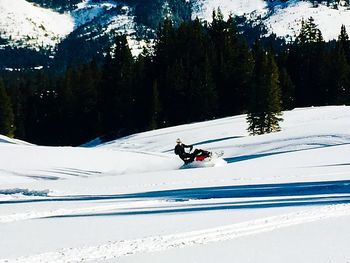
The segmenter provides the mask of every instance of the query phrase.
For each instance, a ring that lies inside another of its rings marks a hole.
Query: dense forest
[[[248,126],[250,133],[257,134],[279,130],[279,122],[282,118],[280,114],[281,110],[309,106],[350,104],[350,41],[344,26],[340,30],[338,41],[325,42],[312,18],[303,21],[301,31],[293,43],[287,43],[270,36],[268,40],[259,38],[252,44],[237,30],[235,17],[224,20],[220,10],[213,13],[213,22],[204,24],[198,20],[181,23],[178,27],[170,20],[166,20],[159,27],[153,50],[146,50],[136,58],[132,56],[125,36],[120,35],[116,38],[114,48],[106,55],[102,65],[93,60],[81,65],[68,67],[66,71],[60,74],[46,70],[35,72],[10,72],[4,73],[0,82],[0,133],[40,144],[51,145],[78,145],[100,136],[106,140],[141,131],[244,113],[248,113]]]

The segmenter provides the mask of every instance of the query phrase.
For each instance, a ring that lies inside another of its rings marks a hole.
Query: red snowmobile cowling
[[[196,156],[195,159],[197,161],[203,161],[206,157],[201,155],[200,156]]]

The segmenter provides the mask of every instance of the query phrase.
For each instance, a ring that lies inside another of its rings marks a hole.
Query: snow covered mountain
[[[330,1],[323,1],[281,0],[198,0],[194,15],[206,20],[210,20],[213,9],[220,7],[222,12],[226,17],[230,14],[244,16],[253,21],[264,24],[267,28],[269,33],[274,33],[278,36],[293,39],[299,32],[302,19],[306,20],[310,17],[314,18],[316,23],[321,31],[325,40],[329,40],[336,39],[340,32],[341,25],[344,24],[348,29],[350,26],[350,10],[345,1],[335,1],[329,4]]]
[[[1,16],[0,23],[0,36],[2,40],[8,42],[13,45],[20,46],[28,46],[37,47],[41,46],[46,47],[51,47],[56,45],[74,29],[74,22],[71,16],[67,14],[60,14],[52,10],[39,7],[32,4],[24,0],[0,0],[0,12]]]
[[[138,0],[126,0],[122,1],[108,0],[82,0],[70,1],[70,6],[64,1],[52,1],[48,2],[37,0],[0,0],[0,50],[4,55],[0,57],[4,67],[16,59],[5,59],[12,54],[10,48],[21,48],[40,51],[48,56],[52,56],[65,54],[69,57],[75,52],[71,50],[67,51],[71,46],[90,46],[83,43],[97,42],[96,46],[92,44],[90,48],[90,55],[85,53],[78,55],[77,61],[84,57],[91,57],[93,53],[103,53],[111,44],[114,35],[120,33],[129,35],[129,40],[136,54],[142,49],[144,38],[152,38],[159,23],[166,17],[170,17],[176,22],[196,17],[210,21],[214,9],[220,7],[226,17],[230,14],[244,16],[252,23],[265,25],[269,33],[274,33],[281,37],[294,38],[300,28],[301,20],[313,17],[321,30],[325,39],[328,40],[336,38],[339,34],[341,25],[350,26],[350,11],[345,1],[329,4],[325,2],[315,3],[311,1],[290,0],[286,1],[244,0],[151,0],[144,1]],[[32,67],[42,66],[42,59],[32,63]],[[24,54],[16,52],[17,56],[23,58]],[[32,53],[26,60],[33,60]],[[60,57],[61,61],[67,59],[67,57]]]
[[[246,130],[247,124],[243,115],[140,133],[90,148],[72,147],[47,147],[12,143],[5,137],[0,137],[0,233],[7,238],[0,238],[0,263],[65,262],[173,262],[243,262],[279,263],[312,262],[350,262],[350,252],[348,245],[350,238],[350,177],[350,106],[327,107],[303,108],[285,112],[281,132],[258,136],[248,136]],[[179,169],[183,162],[172,152],[177,137],[196,147],[215,151],[221,149],[225,150],[224,158],[227,164],[219,167],[194,169]]]
[[[108,33],[113,29],[117,30],[121,33],[132,35],[134,26],[133,17],[128,15],[128,8],[113,1],[100,1],[96,3],[93,1],[85,1],[77,5],[75,9],[61,14],[51,9],[41,7],[25,0],[12,1],[10,0],[0,0],[0,11],[2,15],[0,22],[0,35],[5,45],[8,44],[19,47],[28,47],[49,49],[53,48],[72,32],[77,29],[94,21],[93,23],[95,27],[100,26],[100,34]]]

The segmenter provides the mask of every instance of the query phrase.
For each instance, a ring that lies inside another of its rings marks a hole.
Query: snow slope
[[[74,29],[74,22],[71,16],[67,14],[59,14],[54,11],[36,6],[24,0],[0,0],[0,12],[1,16],[0,23],[1,37],[5,38],[19,46],[32,46],[37,47],[41,46],[46,47],[51,47],[56,45],[64,37]]]
[[[306,108],[285,112],[281,132],[267,135],[252,137],[247,136],[244,115],[141,133],[104,144],[86,148],[50,147],[9,143],[10,139],[3,137],[0,143],[0,234],[5,237],[0,239],[0,262],[215,262],[350,262],[348,246],[350,239],[350,228],[348,222],[350,218],[350,106]],[[225,149],[224,159],[228,164],[222,167],[189,169],[178,169],[183,163],[172,153],[176,137],[198,148],[214,150]]]
[[[135,34],[135,28],[134,17],[130,15],[127,8],[122,14],[117,14],[114,9],[118,7],[118,2],[108,0],[97,2],[87,0],[80,3],[76,9],[66,13],[60,14],[52,10],[40,7],[24,0],[0,0],[0,12],[2,16],[0,23],[0,36],[5,39],[13,46],[38,48],[41,47],[48,49],[54,47],[68,35],[81,26],[91,23],[101,28],[100,34],[106,34],[113,30],[130,35]]]

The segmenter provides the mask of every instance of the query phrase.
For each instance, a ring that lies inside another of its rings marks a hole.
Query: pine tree
[[[5,136],[13,137],[15,129],[14,124],[14,116],[11,102],[9,97],[5,89],[4,83],[2,79],[0,79],[0,134],[7,135]]]
[[[306,20],[302,20],[301,25],[301,29],[299,34],[296,39],[296,43],[300,44],[313,43],[321,42],[323,41],[323,37],[321,32],[318,28],[312,16],[310,18]]]
[[[279,77],[280,81],[280,85],[282,94],[283,108],[286,109],[290,110],[294,108],[295,106],[295,86],[291,79],[290,75],[289,74],[285,68],[284,67],[280,69]]]
[[[161,106],[158,88],[157,80],[155,80],[153,84],[152,90],[151,113],[150,123],[149,125],[150,129],[157,129],[159,126],[161,110]]]
[[[247,106],[247,95],[253,67],[253,59],[249,48],[246,42],[238,32],[236,28],[235,20],[231,17],[226,21],[224,21],[220,10],[213,12],[213,21],[209,26],[209,30],[210,40],[213,44],[212,51],[212,63],[214,83],[216,84],[219,99],[220,111],[220,116],[239,114],[246,110]]]
[[[273,54],[269,53],[267,60],[267,76],[268,80],[266,89],[267,91],[267,100],[266,123],[266,127],[265,132],[268,133],[277,131],[281,131],[280,130],[279,122],[283,120],[281,117],[282,115],[282,109],[281,92],[279,78],[279,72]]]
[[[26,95],[28,91],[26,90],[25,89],[25,82],[22,76],[21,78],[17,78],[15,82],[8,85],[7,91],[10,98],[13,109],[15,124],[15,130],[14,137],[21,139],[26,140],[26,130],[25,123],[26,113],[26,109],[25,111],[27,97]]]
[[[290,47],[290,49],[286,67],[294,85],[295,83],[295,91],[296,97],[295,106],[300,107],[323,105],[327,99],[327,82],[326,78],[328,69],[327,59],[328,59],[324,41],[323,40],[321,32],[317,27],[312,18],[302,23],[301,31],[295,42]]]
[[[90,63],[82,66],[78,73],[78,82],[74,85],[73,94],[74,104],[75,124],[78,129],[76,130],[77,134],[77,138],[76,139],[79,143],[83,143],[98,136],[99,130],[99,118],[97,101],[98,95],[97,83],[99,82],[99,75],[96,63],[94,60]]]
[[[350,66],[347,59],[346,53],[348,42],[348,38],[344,27],[342,25],[342,30],[335,47],[331,54],[332,60],[330,60],[329,80],[328,85],[329,87],[328,94],[329,100],[328,98],[329,103],[334,104],[350,104]]]
[[[273,56],[264,50],[257,43],[254,48],[255,50],[255,64],[253,73],[253,77],[250,95],[250,103],[247,116],[248,130],[251,135],[258,135],[272,132],[280,130],[279,123],[282,120],[281,115],[281,93],[279,83],[279,78],[278,69]]]
[[[58,112],[59,117],[57,121],[60,123],[60,134],[58,137],[58,139],[62,145],[76,145],[77,141],[78,134],[80,130],[79,124],[77,122],[77,113],[75,110],[75,99],[73,93],[79,80],[78,72],[71,67],[68,67],[63,77],[57,80],[58,104],[59,105]]]
[[[346,30],[345,24],[341,26],[341,31],[339,37],[338,35],[338,40],[337,44],[339,47],[339,48],[343,49],[346,57],[347,62],[350,63],[350,42],[348,34]]]
[[[173,63],[174,60],[177,59],[176,55],[178,51],[175,47],[176,39],[175,34],[175,30],[173,26],[172,21],[168,19],[166,19],[163,24],[159,28],[157,33],[157,37],[155,41],[154,51],[155,57],[155,63],[156,69],[158,74],[165,74],[166,66]]]
[[[169,66],[165,76],[165,81],[164,94],[165,92],[164,104],[167,106],[164,109],[165,117],[164,115],[164,120],[166,123],[166,125],[176,125],[188,122],[189,118],[188,108],[191,102],[188,97],[186,91],[187,87],[186,78],[186,73],[182,59],[176,62],[171,66]],[[181,103],[182,107],[179,107],[179,103]]]
[[[102,132],[105,134],[126,134],[130,132],[132,119],[132,74],[134,65],[134,61],[127,41],[126,36],[118,36],[116,39],[116,44],[114,49],[112,52],[113,56],[108,55],[103,69],[100,85],[99,100],[99,106],[101,114],[101,120]]]

